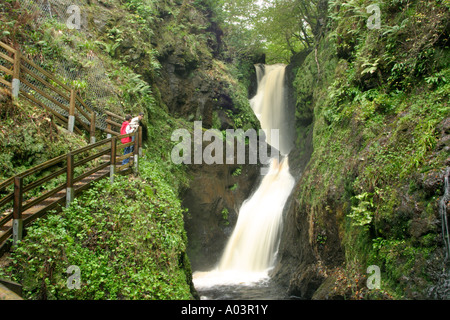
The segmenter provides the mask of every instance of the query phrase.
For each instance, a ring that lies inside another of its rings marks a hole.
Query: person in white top
[[[136,131],[138,128],[140,124],[140,122],[143,118],[144,117],[144,113],[142,112],[140,112],[138,116],[131,119],[129,126],[130,127],[129,130],[131,131],[126,133],[131,133]]]

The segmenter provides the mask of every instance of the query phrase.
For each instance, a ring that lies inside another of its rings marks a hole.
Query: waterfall
[[[243,204],[240,209],[237,223],[218,264],[214,270],[206,272],[194,272],[193,277],[195,287],[211,286],[219,284],[251,283],[268,278],[268,273],[275,263],[282,226],[282,215],[285,204],[296,182],[289,171],[289,164],[288,155],[293,146],[292,137],[287,129],[289,120],[293,115],[286,115],[287,101],[284,81],[285,65],[256,65],[258,86],[257,95],[249,101],[253,111],[260,121],[262,128],[266,134],[266,142],[277,148],[283,156],[280,162],[275,158],[271,160],[268,172],[263,178],[258,188]],[[270,136],[271,129],[279,129],[278,140]]]
[[[274,65],[256,65],[258,86],[256,96],[249,101],[252,109],[259,120],[262,128],[266,135],[266,139],[269,144],[279,150],[283,156],[288,155],[293,146],[291,119],[294,117],[287,112],[287,95],[284,82],[285,80],[285,65],[281,64]],[[270,129],[278,129],[280,139],[272,139]]]
[[[448,168],[445,174],[444,179],[444,194],[440,201],[439,207],[439,211],[441,216],[442,226],[442,236],[444,241],[445,253],[445,258],[447,262],[450,257],[450,244],[448,224],[447,217],[447,203],[450,199],[449,177],[450,173],[450,169]]]
[[[439,203],[439,212],[441,217],[442,229],[442,235],[444,243],[445,257],[444,262],[446,265],[442,271],[437,276],[437,283],[430,287],[428,291],[429,297],[432,299],[442,300],[446,300],[450,299],[450,272],[448,268],[449,264],[450,254],[450,240],[448,223],[447,218],[447,204],[450,199],[450,184],[449,182],[450,168],[447,168],[445,173],[444,180],[444,194],[441,199]]]

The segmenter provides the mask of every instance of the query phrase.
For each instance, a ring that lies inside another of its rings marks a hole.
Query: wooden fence
[[[95,142],[95,130],[99,129],[109,135],[119,135],[120,128],[124,118],[111,112],[103,111],[106,116],[106,126],[101,126],[97,118],[96,112],[85,103],[76,90],[65,84],[54,76],[23,55],[20,51],[16,50],[4,43],[0,41],[0,48],[4,49],[0,53],[0,83],[11,90],[14,99],[21,95],[44,109],[54,116],[56,121],[66,127],[71,132],[75,132],[81,135],[83,129],[89,133],[91,143]],[[25,86],[27,90],[20,88]]]
[[[142,130],[140,126],[138,131],[130,134],[112,137],[89,145],[48,161],[25,171],[0,183],[0,194],[6,194],[0,201],[0,208],[7,208],[12,206],[12,210],[0,217],[0,246],[12,235],[13,244],[22,239],[24,228],[30,225],[33,221],[42,216],[48,211],[64,205],[68,206],[79,193],[88,188],[94,182],[109,176],[112,183],[115,174],[125,174],[138,171],[139,156],[142,145]],[[39,192],[37,196],[25,200],[25,194],[33,190],[41,190],[45,184],[49,185],[50,180],[59,185],[50,190],[43,192]],[[49,174],[32,182],[26,182],[28,177],[45,171],[53,171]],[[129,146],[134,146],[133,152],[125,155],[120,151]],[[119,143],[121,138],[133,137],[133,141],[125,144]],[[121,164],[125,158],[131,158],[127,164]],[[57,178],[65,174],[65,182]],[[90,167],[86,164],[94,162]]]

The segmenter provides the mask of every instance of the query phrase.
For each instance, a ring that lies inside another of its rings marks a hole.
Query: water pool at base
[[[228,284],[216,285],[209,287],[203,287],[196,289],[200,296],[201,300],[285,300],[290,298],[285,295],[286,290],[270,279],[256,283],[250,284]]]

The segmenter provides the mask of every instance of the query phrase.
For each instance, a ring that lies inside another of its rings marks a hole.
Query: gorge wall
[[[442,230],[442,220],[439,212],[440,198],[444,193],[444,180],[450,163],[448,141],[449,128],[448,84],[445,80],[432,85],[424,79],[449,73],[449,63],[442,55],[448,54],[448,23],[443,20],[448,14],[448,7],[413,1],[407,8],[382,2],[383,10],[387,11],[381,31],[366,28],[364,17],[350,14],[362,9],[330,6],[329,15],[333,17],[315,49],[294,58],[290,69],[296,114],[298,142],[296,151],[299,181],[286,209],[285,226],[279,252],[279,262],[273,272],[274,278],[286,287],[289,295],[307,299],[407,299],[448,298],[448,286],[444,284],[448,276]],[[366,282],[368,278],[367,267],[377,265],[381,271],[381,289],[370,290]],[[427,17],[420,32],[414,33],[418,15]],[[403,20],[404,28],[401,32],[386,33],[390,25],[399,25]],[[366,68],[367,61],[378,61],[369,72]],[[413,39],[409,45],[401,44],[398,39]],[[430,52],[425,59],[420,50]],[[431,26],[439,31],[431,34]],[[405,69],[398,71],[400,64]]]
[[[297,138],[296,145],[290,156],[290,166],[297,183],[284,211],[284,229],[273,277],[286,288],[288,294],[304,299],[439,298],[445,297],[446,264],[439,204],[449,160],[448,58],[448,8],[443,5],[433,5],[432,1],[414,1],[399,6],[383,0],[383,23],[380,30],[367,29],[365,16],[356,14],[365,10],[362,5],[342,6],[332,3],[326,12],[329,19],[313,47],[294,56],[287,70],[287,82],[290,86],[290,103],[295,113]],[[241,167],[241,176],[233,176],[236,166],[191,166],[192,182],[184,197],[184,203],[190,212],[185,221],[190,241],[190,257],[194,268],[210,268],[217,260],[234,223],[239,206],[248,196],[257,180],[257,171],[251,167]],[[203,120],[205,128],[214,127],[222,129],[241,125],[226,109],[239,114],[241,109],[235,102],[249,98],[240,91],[240,100],[233,96],[228,77],[209,78],[197,70],[198,65],[183,62],[183,56],[171,54],[162,60],[163,70],[160,87],[169,109],[190,119]],[[381,271],[381,290],[370,290],[367,285],[367,266],[377,265]],[[203,66],[217,76],[224,70],[223,65],[213,59]],[[419,19],[423,29],[416,29]]]
[[[235,164],[217,164],[211,165],[190,165],[188,171],[192,178],[189,187],[182,196],[184,206],[189,210],[185,217],[185,227],[188,237],[188,246],[187,251],[193,271],[204,271],[213,268],[219,260],[236,223],[240,206],[249,196],[260,178],[259,166],[248,164],[241,165]]]

